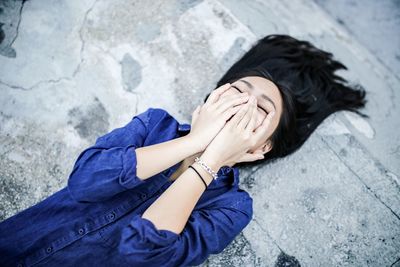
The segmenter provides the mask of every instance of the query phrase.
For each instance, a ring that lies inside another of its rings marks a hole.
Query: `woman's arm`
[[[82,151],[75,163],[68,180],[68,189],[72,197],[79,202],[93,202],[104,201],[117,194],[142,184],[144,180],[176,164],[191,155],[197,153],[199,149],[189,135],[163,142],[163,137],[159,137],[160,143],[154,145],[146,146],[148,136],[158,134],[164,130],[174,131],[174,129],[165,129],[165,127],[177,124],[174,120],[165,110],[156,108],[149,108],[148,110],[135,116],[128,124],[123,127],[117,128],[103,136],[99,137],[94,145]]]
[[[123,229],[119,246],[119,251],[131,265],[168,266],[177,266],[198,264],[205,260],[209,254],[221,252],[250,221],[252,214],[252,201],[248,194],[236,187],[216,198],[216,204],[208,205],[199,210],[193,210],[205,188],[194,169],[186,169],[178,179],[156,200],[141,214],[134,216],[128,226]],[[235,137],[244,143],[240,148],[247,151],[250,143],[247,139],[252,128],[250,123],[249,129],[242,129],[245,125],[240,119],[245,115],[249,114],[243,107],[228,123],[222,130],[223,135],[229,142],[225,145],[219,134],[214,139],[220,140],[215,143],[211,142],[200,158],[209,166],[216,171],[227,163],[231,157],[233,152],[226,151],[225,146],[235,145]],[[205,171],[199,164],[195,164],[202,177],[206,178],[206,183],[217,182],[212,180],[212,176]],[[207,106],[202,114],[208,114]],[[221,202],[221,198],[228,198]]]
[[[136,174],[139,179],[144,180],[182,161],[186,158],[191,156],[201,151],[201,149],[193,139],[190,134],[184,136],[161,143],[153,145],[137,148],[136,151],[137,167],[136,165],[137,170]]]
[[[210,254],[220,253],[240,232],[250,222],[253,213],[252,206],[252,200],[246,191],[233,188],[224,199],[218,199],[213,204],[198,210],[193,210],[195,205],[205,188],[202,182],[195,171],[188,168],[143,214],[134,216],[128,226],[123,229],[121,239],[118,250],[127,262],[135,266],[188,266],[197,265],[205,261]],[[203,153],[200,158],[215,170],[219,169],[218,163]],[[197,164],[193,165],[205,179],[208,185],[213,178]]]
[[[201,195],[205,190],[205,186],[196,172],[192,168],[187,168],[178,178],[155,202],[143,213],[142,217],[151,221],[158,229],[167,230],[180,234],[182,231],[189,217]],[[210,167],[217,172],[221,166],[218,162],[204,153],[200,158]],[[207,185],[213,181],[213,177],[197,163],[193,165],[203,178],[204,178]]]
[[[139,214],[134,216],[126,227],[122,230],[120,242],[118,248],[119,252],[128,263],[134,266],[190,266],[202,264],[211,254],[216,254],[222,252],[249,223],[253,215],[253,204],[252,199],[247,192],[234,187],[227,195],[207,206],[200,209],[194,209],[190,215],[183,230],[178,234],[172,231],[160,229],[154,225],[152,221],[143,217]],[[182,198],[178,201],[170,204],[178,204],[190,201]],[[168,227],[157,219],[152,219],[163,227]],[[192,181],[200,187],[205,185],[200,181],[199,183]],[[179,181],[183,177],[179,177],[174,184]],[[170,216],[166,216],[168,220],[172,220]],[[179,193],[176,191],[169,191],[171,192]],[[190,188],[186,191],[190,192]]]

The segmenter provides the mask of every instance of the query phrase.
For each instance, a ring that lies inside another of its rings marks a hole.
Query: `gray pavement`
[[[99,0],[77,1],[3,1],[0,5],[0,219],[1,221],[45,198],[65,186],[74,162],[81,151],[94,142],[97,137],[124,124],[134,115],[150,107],[164,108],[180,121],[188,123],[193,109],[215,85],[220,76],[258,39],[268,34],[282,33],[313,42],[317,46],[331,52],[350,69],[341,73],[352,82],[362,84],[367,91],[367,108],[362,111],[371,116],[367,120],[351,112],[338,112],[326,119],[299,151],[273,164],[240,169],[241,185],[254,198],[254,219],[220,255],[212,255],[202,266],[400,266],[400,159],[399,54],[400,4],[396,0],[377,1],[291,0],[247,1],[234,0],[206,1],[109,1]]]

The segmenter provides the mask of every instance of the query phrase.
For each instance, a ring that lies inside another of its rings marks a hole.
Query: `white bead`
[[[195,162],[198,162],[202,167],[204,169],[209,173],[211,174],[214,180],[216,180],[218,177],[216,172],[214,171],[201,160],[199,159],[201,158],[196,157],[195,160]]]

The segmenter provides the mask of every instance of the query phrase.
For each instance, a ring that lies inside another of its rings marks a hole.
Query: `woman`
[[[334,73],[337,69],[346,69],[341,63],[332,59],[332,55],[316,48],[309,43],[284,35],[269,35],[259,41],[237,62],[232,66],[217,84],[217,88],[206,97],[204,105],[197,107],[193,112],[191,125],[178,123],[167,111],[157,108],[151,108],[133,117],[129,123],[97,139],[94,145],[84,150],[79,156],[69,177],[67,186],[41,202],[0,223],[0,266],[118,266],[128,264],[132,266],[178,266],[197,265],[205,261],[211,253],[220,253],[252,219],[252,199],[247,192],[239,188],[239,173],[238,166],[260,164],[288,155],[297,150],[324,119],[335,111],[344,110],[354,111],[364,117],[357,109],[365,106],[365,91],[360,88],[353,88],[347,85],[345,80]]]

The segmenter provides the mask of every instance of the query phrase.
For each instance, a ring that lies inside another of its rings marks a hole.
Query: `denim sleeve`
[[[251,220],[253,212],[252,207],[252,200],[249,196],[246,200],[236,202],[235,205],[209,209],[194,210],[190,216],[184,229],[179,235],[169,230],[158,230],[150,220],[143,218],[139,215],[135,215],[128,226],[123,229],[119,247],[119,251],[127,262],[134,266],[179,266],[198,265],[204,262],[210,254],[216,254],[222,252],[226,246],[230,244],[234,239]]]
[[[134,187],[144,182],[136,176],[136,148],[143,146],[148,131],[150,118],[152,109],[150,108],[144,112],[134,116],[130,122],[124,126],[113,130],[97,139],[94,145],[86,149],[80,153],[69,176],[67,187],[72,197],[79,202],[92,202],[103,201],[121,192]]]

